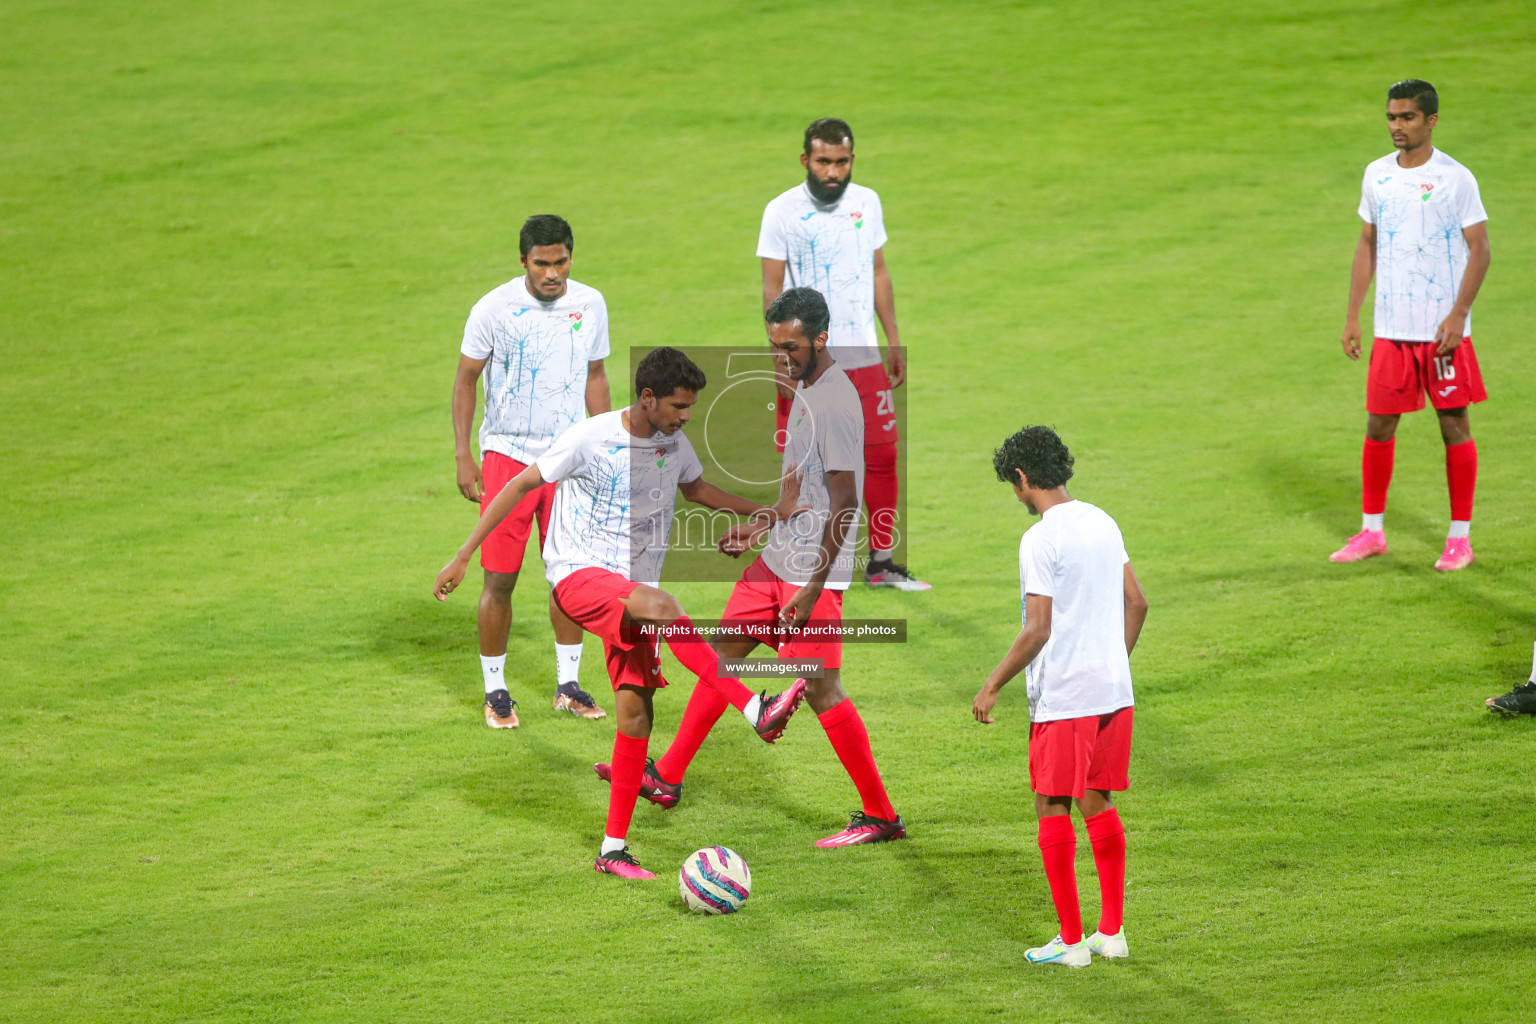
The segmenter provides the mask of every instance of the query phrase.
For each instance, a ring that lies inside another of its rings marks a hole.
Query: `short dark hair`
[[[1425,116],[1438,114],[1438,95],[1433,85],[1426,81],[1417,79],[1407,79],[1394,84],[1388,89],[1387,100],[1411,99]]]
[[[573,253],[573,235],[570,225],[562,218],[556,215],[545,214],[532,216],[525,221],[520,231],[519,239],[520,255],[526,257],[535,246],[563,245]]]
[[[707,380],[702,370],[685,354],[677,348],[662,346],[652,350],[640,360],[635,373],[636,396],[648,389],[658,399],[672,396],[676,390],[680,389],[697,393],[706,387]]]
[[[844,120],[833,118],[822,118],[814,121],[805,129],[804,140],[804,152],[808,157],[811,153],[813,140],[818,140],[830,146],[847,145],[852,148],[854,139],[851,127]]]
[[[993,455],[994,467],[999,481],[1018,484],[1018,471],[1022,470],[1031,487],[1043,490],[1051,490],[1065,485],[1073,474],[1074,458],[1053,428],[1036,425],[1025,427],[1006,439]]]
[[[830,311],[824,298],[817,290],[807,287],[796,287],[784,291],[770,304],[764,314],[765,322],[771,325],[785,323],[798,319],[808,341],[814,342],[817,337],[828,330],[830,322]]]

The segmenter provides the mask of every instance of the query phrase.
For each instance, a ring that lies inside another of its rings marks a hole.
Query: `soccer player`
[[[1362,334],[1358,314],[1374,273],[1377,278],[1366,402],[1368,416],[1362,461],[1362,528],[1330,558],[1335,562],[1353,562],[1387,552],[1384,518],[1400,415],[1424,408],[1426,389],[1440,421],[1451,509],[1448,539],[1434,567],[1442,572],[1463,569],[1474,561],[1469,538],[1477,469],[1477,450],[1469,425],[1468,406],[1487,398],[1471,338],[1470,312],[1491,260],[1485,214],[1474,175],[1431,143],[1438,116],[1438,95],[1428,82],[1411,78],[1389,87],[1386,116],[1395,151],[1367,166],[1358,213],[1364,222],[1354,257],[1342,346],[1349,359],[1359,360]]]
[[[1486,699],[1485,704],[1491,712],[1507,715],[1536,715],[1536,654],[1533,654],[1533,666],[1530,681],[1498,697]]]
[[[768,542],[734,587],[723,615],[723,627],[745,631],[721,635],[714,648],[723,658],[742,659],[761,642],[775,648],[781,658],[822,659],[824,677],[806,680],[807,697],[863,804],[845,829],[816,842],[817,847],[832,848],[904,838],[906,827],[887,797],[860,714],[840,685],[842,596],[852,582],[855,566],[856,521],[863,471],[863,415],[859,396],[827,346],[830,312],[823,297],[811,288],[793,288],[778,296],[765,313],[775,354],[784,361],[789,378],[797,383],[782,463],[786,480],[798,478],[798,500],[812,512],[793,518],[759,519],[734,527],[721,542],[721,550],[738,557],[768,533]],[[676,737],[662,758],[647,767],[640,793],[663,808],[677,805],[685,773],[703,741],[728,706],[720,691],[701,682],[691,695]],[[808,623],[813,629],[806,639],[795,639],[795,632]],[[594,766],[600,777],[609,778],[609,765]]]
[[[764,310],[788,287],[812,287],[824,296],[831,309],[828,348],[860,395],[865,421],[865,500],[868,512],[870,556],[864,575],[866,585],[910,591],[929,591],[930,584],[913,578],[905,567],[892,561],[899,482],[897,476],[897,423],[892,389],[903,384],[907,370],[896,319],[893,288],[883,253],[887,238],[878,193],[851,181],[854,159],[852,130],[843,120],[824,118],[807,126],[800,161],[807,179],[772,200],[764,211],[757,251],[762,266]],[[781,382],[778,406],[778,437],[782,441],[793,397],[791,383]],[[882,363],[875,323],[877,316],[888,344],[889,373]]]
[[[603,359],[609,355],[608,315],[602,294],[570,278],[574,238],[569,223],[555,215],[537,215],[524,222],[519,237],[520,261],[526,273],[496,288],[474,305],[466,325],[452,396],[458,487],[466,499],[480,504],[482,515],[501,489],[550,447],[556,437],[583,417],[609,411],[611,400]],[[492,728],[516,728],[520,725],[505,677],[506,652],[512,616],[511,597],[521,569],[533,521],[537,518],[541,550],[547,534],[554,489],[552,484],[528,495],[489,535],[480,554],[484,578],[477,619],[480,656],[485,693],[484,720]],[[583,631],[560,611],[551,594],[550,616],[554,634],[557,672],[553,708],[592,720],[607,715],[578,683]],[[469,442],[478,382],[484,375],[485,411],[478,438],[484,466],[477,465]]]
[[[705,482],[701,463],[681,429],[706,382],[703,372],[678,349],[662,347],[649,352],[636,367],[636,403],[624,409],[595,415],[571,427],[488,503],[468,540],[437,578],[433,593],[442,601],[461,583],[474,551],[521,501],[548,483],[557,483],[544,555],[546,575],[557,604],[568,618],[603,639],[606,663],[615,694],[617,720],[608,819],[594,870],[629,878],[653,878],[628,851],[627,834],[646,764],[655,690],[663,686],[656,635],[664,636],[681,662],[724,702],[739,709],[766,742],[775,741],[804,696],[803,682],[773,697],[752,694],[736,679],[718,677],[716,659],[674,597],[658,586],[678,490],[695,503],[773,522],[783,509],[794,510],[796,488],[786,485],[776,506],[763,507]]]
[[[1123,925],[1125,834],[1111,793],[1126,789],[1134,710],[1129,658],[1142,628],[1148,607],[1114,520],[1098,507],[1072,498],[1065,488],[1075,461],[1054,430],[1032,425],[1009,437],[993,456],[998,478],[1011,484],[1019,501],[1041,520],[1024,533],[1019,552],[1023,627],[1006,656],[990,674],[972,703],[975,720],[988,725],[1001,688],[1024,669],[1030,710],[1029,773],[1039,822],[1038,841],[1061,930],[1049,943],[1025,952],[1030,963],[1084,967],[1095,953],[1109,959],[1129,956]],[[1097,932],[1084,940],[1074,868],[1077,838],[1070,814],[1074,800],[1085,823],[1100,881],[1101,911]]]

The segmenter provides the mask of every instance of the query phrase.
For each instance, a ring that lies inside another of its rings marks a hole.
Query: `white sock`
[[[498,656],[480,656],[484,681],[485,693],[490,694],[497,690],[509,689],[504,679],[506,654]]]
[[[870,554],[870,560],[877,562],[890,561],[891,550],[881,550],[872,548]]]
[[[743,710],[743,714],[747,721],[755,727],[760,716],[762,701],[760,696],[754,695]]]
[[[1384,513],[1362,515],[1362,531],[1384,531]]]
[[[1533,645],[1533,664],[1532,673],[1530,679],[1531,683],[1536,683],[1536,645]]]
[[[562,644],[557,641],[555,645],[557,661],[557,684],[574,683],[579,682],[579,671],[582,654],[583,646],[580,642],[570,645]]]
[[[616,838],[604,835],[599,854],[604,855],[621,851],[626,846],[626,840],[623,838]]]
[[[1452,520],[1450,524],[1448,535],[1448,539],[1469,538],[1470,534],[1470,521],[1460,521]]]

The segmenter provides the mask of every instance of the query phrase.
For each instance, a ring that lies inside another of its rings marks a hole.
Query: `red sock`
[[[690,697],[675,738],[654,767],[663,781],[674,784],[681,783],[692,760],[712,728],[730,705],[713,687],[701,680],[696,685]]]
[[[865,463],[864,494],[869,520],[869,545],[872,550],[891,551],[894,547],[893,532],[895,525],[899,484],[897,474],[897,447],[895,441],[866,445],[864,451]]]
[[[689,617],[685,615],[675,620],[666,630],[667,643],[672,652],[685,667],[718,692],[722,698],[739,710],[744,710],[754,695],[736,678],[718,676],[719,661],[713,648],[697,633]]]
[[[1384,442],[1379,442],[1365,438],[1362,460],[1362,512],[1369,515],[1385,513],[1387,494],[1393,471],[1395,448],[1395,438]]]
[[[619,839],[626,837],[638,796],[647,756],[648,740],[616,733],[611,765],[610,800],[604,836]]]
[[[1091,844],[1101,891],[1101,914],[1097,930],[1106,935],[1117,934],[1122,928],[1126,855],[1125,833],[1116,808],[1111,808],[1085,819],[1085,827]]]
[[[1053,902],[1059,918],[1061,940],[1068,944],[1074,944],[1082,940],[1083,935],[1075,876],[1076,836],[1070,814],[1045,816],[1039,820],[1038,841]]]
[[[1475,440],[1469,440],[1462,443],[1446,447],[1446,470],[1451,510],[1451,519],[1457,521],[1471,521],[1477,471],[1477,452]]]
[[[852,701],[846,699],[818,716],[838,757],[858,790],[864,813],[886,821],[894,821],[897,816],[888,798],[873,757],[866,728]]]

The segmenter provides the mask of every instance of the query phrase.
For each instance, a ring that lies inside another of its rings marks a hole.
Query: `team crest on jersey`
[[[582,311],[568,312],[568,324],[573,331],[577,331],[581,328],[583,315]]]
[[[654,451],[657,469],[665,466],[665,450],[659,448]]]
[[[1434,187],[1434,183],[1421,183],[1420,186],[1421,193],[1420,197],[1422,201],[1426,202],[1430,200]]]
[[[858,229],[862,228],[863,218],[862,211],[854,211],[849,214],[850,218],[853,222],[855,228]]]

